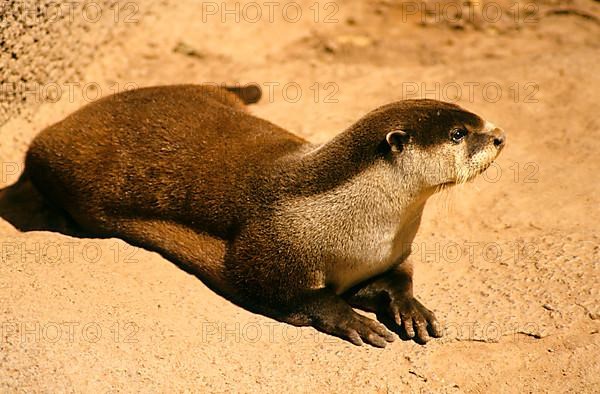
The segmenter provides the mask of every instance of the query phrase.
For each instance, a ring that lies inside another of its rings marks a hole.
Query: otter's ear
[[[408,142],[409,136],[405,131],[401,130],[395,130],[390,132],[386,136],[386,140],[392,151],[399,152],[403,150],[404,145]]]

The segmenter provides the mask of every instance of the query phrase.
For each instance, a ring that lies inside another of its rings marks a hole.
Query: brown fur
[[[436,337],[441,334],[433,315],[412,297],[412,273],[397,245],[410,243],[416,233],[425,201],[440,184],[456,181],[458,174],[421,176],[431,161],[444,167],[454,145],[449,145],[448,134],[453,127],[463,127],[473,132],[473,139],[485,149],[497,138],[491,133],[482,131],[484,120],[454,105],[430,100],[413,100],[389,104],[370,113],[320,148],[246,111],[243,104],[256,101],[256,87],[223,89],[201,86],[185,85],[144,88],[108,97],[88,105],[37,135],[26,156],[26,173],[38,190],[54,205],[63,209],[87,232],[103,236],[117,236],[156,251],[185,266],[230,297],[278,319],[300,325],[309,324],[360,345],[364,340],[378,347],[393,339],[383,326],[354,312],[349,304],[386,313],[410,335],[427,340],[427,330]],[[359,257],[375,255],[382,253],[363,266]],[[489,162],[494,158],[480,155],[477,160]]]

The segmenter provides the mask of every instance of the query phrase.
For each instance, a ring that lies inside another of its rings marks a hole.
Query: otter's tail
[[[259,85],[254,83],[243,86],[226,86],[225,89],[239,97],[246,105],[255,103],[259,101],[262,95],[262,91]]]
[[[26,172],[27,171],[23,171],[16,182],[11,185],[9,185],[0,188],[0,200],[3,198],[13,190],[18,188],[29,181],[29,178]]]
[[[32,182],[26,169],[21,175],[17,182],[0,190],[0,217],[11,224],[17,229],[21,231],[33,231],[38,230],[55,231],[70,235],[77,234],[77,229],[74,223],[65,212],[52,206],[42,194],[37,189]]]

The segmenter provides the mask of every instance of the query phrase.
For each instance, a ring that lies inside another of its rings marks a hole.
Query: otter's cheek
[[[469,161],[467,153],[464,149],[456,149],[454,152],[454,177],[455,178],[451,179],[457,183],[461,183],[465,182],[468,178],[470,173],[470,168]]]
[[[429,185],[439,185],[452,182],[456,179],[456,167],[457,159],[455,150],[448,146],[442,145],[433,154],[423,159],[430,169],[430,175],[428,178]]]

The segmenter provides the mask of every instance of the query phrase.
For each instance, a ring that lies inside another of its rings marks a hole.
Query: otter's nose
[[[506,139],[504,131],[500,128],[495,128],[491,133],[493,137],[493,142],[495,147],[499,149],[503,147]]]

